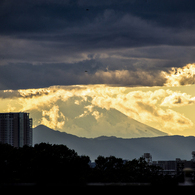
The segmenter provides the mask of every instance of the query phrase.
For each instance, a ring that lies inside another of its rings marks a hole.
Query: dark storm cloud
[[[57,1],[51,0],[6,0],[0,2],[0,19],[1,23],[0,28],[0,88],[15,88],[41,87],[59,84],[81,84],[100,83],[130,85],[142,85],[142,75],[158,75],[148,79],[147,85],[162,84],[163,82],[157,79],[160,71],[173,66],[181,66],[195,61],[194,53],[195,37],[195,13],[193,9],[195,5],[195,1],[172,0],[168,1],[162,0],[134,0],[130,1],[124,0],[91,1],[83,0],[61,0]],[[117,69],[121,73],[122,70],[127,70],[123,79],[117,76]],[[137,75],[136,79],[131,79],[125,78],[133,74]],[[149,74],[151,70],[154,74]],[[150,79],[154,79],[153,83]]]
[[[128,86],[161,86],[166,82],[165,78],[161,75],[160,71],[143,71],[139,69],[137,70],[107,70],[103,71],[98,69],[98,65],[95,67],[91,66],[89,71],[89,66],[80,64],[79,63],[72,69],[71,64],[60,64],[44,65],[18,64],[17,65],[13,64],[2,66],[0,66],[0,74],[1,82],[0,89],[18,89],[44,87],[48,87],[54,85],[64,85],[91,84],[112,84]]]
[[[28,33],[37,32],[44,32],[47,30],[54,30],[63,29],[71,26],[78,25],[82,25],[91,21],[106,10],[114,10],[120,15],[130,14],[144,19],[144,20],[156,22],[156,24],[168,26],[173,27],[177,27],[194,28],[194,10],[195,2],[192,0],[185,1],[181,0],[172,0],[168,1],[162,0],[154,1],[156,0],[129,0],[131,1],[123,0],[113,0],[99,1],[93,0],[89,1],[83,0],[56,0],[58,1],[52,0],[33,0],[35,1],[27,0],[2,0],[0,6],[1,27],[0,28],[2,33],[8,33],[23,32]]]

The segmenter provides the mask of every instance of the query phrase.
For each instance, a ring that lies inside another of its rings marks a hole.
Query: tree
[[[0,182],[24,182],[47,183],[59,183],[64,184],[77,183],[86,181],[87,175],[90,169],[89,164],[88,164],[90,160],[88,156],[79,156],[75,151],[70,149],[64,145],[53,145],[44,143],[40,143],[35,145],[34,147],[24,146],[21,148],[15,148],[7,144],[0,144],[0,169],[1,173],[0,178]]]

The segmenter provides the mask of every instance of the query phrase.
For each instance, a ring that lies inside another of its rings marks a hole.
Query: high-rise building
[[[143,157],[146,161],[147,163],[151,164],[152,162],[152,155],[149,153],[144,153]]]
[[[21,147],[25,145],[32,146],[32,120],[33,119],[29,118],[29,113],[20,112],[18,113],[0,113],[0,142],[3,143],[7,143],[15,147]]]

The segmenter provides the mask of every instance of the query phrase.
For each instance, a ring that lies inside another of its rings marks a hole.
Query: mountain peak
[[[89,112],[88,111],[83,114],[79,115],[79,117],[76,117],[65,122],[65,127],[64,125],[63,131],[67,132],[68,133],[78,135],[76,136],[91,138],[105,136],[113,136],[126,138],[149,137],[165,136],[168,133],[165,133],[149,126],[135,120],[125,115],[119,111],[115,109],[110,109],[108,110],[97,107],[93,107],[93,108],[94,109]]]

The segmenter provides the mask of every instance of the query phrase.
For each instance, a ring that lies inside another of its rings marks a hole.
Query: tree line
[[[106,183],[111,182],[115,183],[124,182],[137,183],[166,184],[170,184],[172,185],[177,184],[180,178],[177,176],[172,177],[168,175],[163,175],[161,167],[150,165],[141,156],[139,159],[125,160],[112,156],[108,157],[98,156],[95,161],[96,165],[94,168],[90,167],[90,158],[87,156],[80,156],[73,150],[64,145],[53,145],[46,143],[37,144],[33,147],[28,146],[24,146],[20,148],[16,148],[9,145],[0,143],[0,183],[21,183],[54,184],[61,184],[65,185],[74,184],[79,184],[83,185],[87,183],[96,183],[101,182]]]

